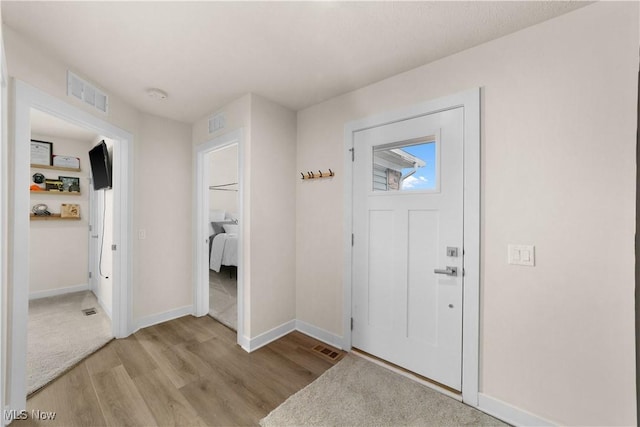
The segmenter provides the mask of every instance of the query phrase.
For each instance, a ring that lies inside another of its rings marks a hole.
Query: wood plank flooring
[[[310,383],[335,363],[313,349],[319,342],[298,332],[294,332],[250,354],[241,349],[236,343],[236,333],[207,316],[199,318],[188,316],[144,329],[125,339],[114,340],[28,399],[27,404],[28,419],[11,423],[17,427],[40,426],[232,426],[257,425],[260,420],[290,396]],[[31,411],[56,412],[55,420],[33,419]]]

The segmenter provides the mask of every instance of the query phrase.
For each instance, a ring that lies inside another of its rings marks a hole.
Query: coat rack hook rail
[[[302,172],[300,172],[302,181],[303,180],[317,179],[324,178],[330,178],[335,176],[335,172],[328,168],[328,172],[324,172],[320,170],[316,173],[312,171]]]

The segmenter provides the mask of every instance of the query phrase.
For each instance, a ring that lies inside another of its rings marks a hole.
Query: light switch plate
[[[535,266],[535,246],[531,245],[508,244],[508,263],[514,265]]]

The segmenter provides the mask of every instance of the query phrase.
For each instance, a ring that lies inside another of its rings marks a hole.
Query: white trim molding
[[[117,338],[128,336],[132,331],[132,279],[133,275],[131,222],[133,217],[132,202],[133,188],[132,184],[133,172],[133,135],[128,132],[19,80],[13,80],[15,100],[13,121],[14,133],[11,143],[13,148],[13,184],[9,196],[13,204],[13,216],[11,224],[13,231],[10,252],[14,254],[11,261],[13,277],[9,286],[29,283],[29,227],[29,217],[23,213],[30,211],[29,179],[30,175],[30,152],[28,143],[31,133],[30,110],[36,109],[96,133],[114,141],[113,166],[114,218],[114,243],[117,247],[113,259],[113,304],[112,333]],[[8,347],[11,351],[8,383],[11,410],[23,410],[26,406],[26,354],[28,303],[28,286],[13,286],[9,293],[12,297],[11,342]]]
[[[555,426],[560,424],[558,424],[542,418],[516,407],[497,399],[482,393],[479,393],[478,398],[478,409],[509,424],[516,426]]]
[[[262,347],[267,345],[276,340],[296,330],[296,320],[294,319],[285,323],[248,340],[246,347],[244,345],[243,348],[248,352],[252,352]]]
[[[193,236],[193,250],[195,254],[193,264],[193,304],[192,311],[194,315],[200,317],[209,313],[209,242],[209,167],[205,163],[207,154],[233,145],[238,146],[238,245],[237,292],[237,343],[246,350],[251,347],[250,340],[244,336],[245,290],[245,259],[244,236],[247,229],[244,219],[244,194],[245,190],[244,175],[244,152],[245,148],[243,128],[238,128],[194,147],[193,152],[194,187]]]
[[[47,290],[31,292],[29,294],[29,300],[34,300],[54,296],[83,291],[90,289],[88,284],[80,284],[66,287]]]
[[[298,331],[306,335],[316,339],[338,349],[342,349],[343,338],[301,320],[293,319],[276,327],[253,338],[243,337],[239,343],[244,350],[248,352],[252,352],[275,341],[284,336],[294,331]]]
[[[337,335],[331,333],[321,328],[315,326],[306,322],[300,320],[296,320],[296,325],[295,329],[302,333],[339,349],[343,349],[343,338]]]
[[[185,306],[164,312],[146,316],[135,320],[135,332],[141,329],[165,322],[192,314],[193,305],[189,305]]]
[[[464,116],[464,252],[462,376],[462,397],[464,402],[471,406],[478,406],[479,374],[479,341],[480,267],[480,98],[481,92],[479,87],[467,91],[400,109],[364,118],[347,123],[344,129],[344,220],[343,252],[344,256],[343,285],[343,349],[351,350],[352,276],[353,191],[353,167],[352,154],[354,133],[363,130],[408,119],[451,109],[462,107]]]

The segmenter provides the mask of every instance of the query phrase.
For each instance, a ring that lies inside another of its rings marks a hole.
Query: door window
[[[414,141],[373,146],[372,185],[372,191],[434,191],[438,189],[438,152],[436,138],[430,138],[418,142]]]

